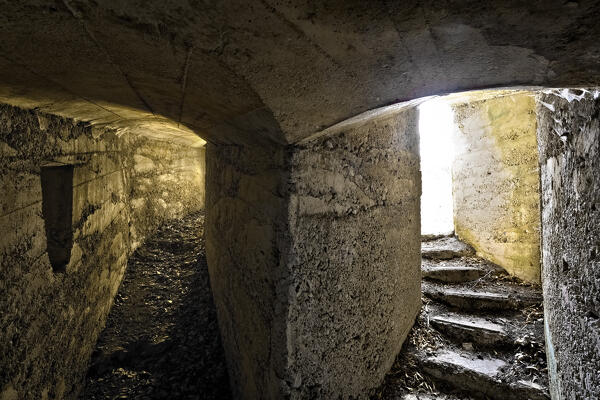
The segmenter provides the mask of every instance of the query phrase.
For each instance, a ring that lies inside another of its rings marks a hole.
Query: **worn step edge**
[[[497,400],[520,400],[524,399],[537,400],[545,400],[549,398],[545,390],[537,385],[520,382],[513,384],[503,383],[498,378],[501,369],[508,364],[503,360],[492,358],[481,359],[471,354],[449,350],[445,350],[434,356],[425,357],[420,360],[424,371],[437,381],[442,381],[461,391],[480,398],[489,398]]]
[[[418,393],[408,393],[403,395],[399,400],[458,400],[459,397],[452,395],[446,395],[439,393],[432,394],[428,393],[416,392]],[[471,397],[460,396],[460,400],[472,400]]]
[[[466,249],[457,250],[453,249],[435,248],[429,249],[421,249],[421,256],[424,258],[434,260],[448,260],[456,258],[467,257],[472,256],[475,254],[472,250]]]
[[[438,234],[425,234],[421,235],[421,242],[430,242],[435,241],[441,239],[447,239],[454,238],[455,236],[454,232],[450,232],[452,233]]]
[[[423,293],[432,300],[436,300],[453,307],[468,310],[517,310],[529,306],[540,303],[542,300],[541,296],[498,293],[465,289],[464,290],[426,285],[423,285]]]
[[[465,266],[422,266],[422,278],[432,280],[451,283],[458,283],[472,281],[479,279],[488,272],[480,268]]]
[[[480,360],[475,357],[467,357],[460,353],[453,351],[445,350],[435,355],[425,357],[420,360],[424,371],[435,380],[443,382],[459,390],[480,398],[486,396],[492,395],[496,392],[500,382],[495,378],[499,373],[501,368],[507,365],[504,361],[497,359],[492,359]]]
[[[461,257],[474,256],[475,252],[472,247],[454,237],[448,237],[435,241],[421,243],[421,253],[423,258],[438,260],[446,260]]]
[[[464,316],[460,314],[452,313],[444,313],[446,314],[430,315],[429,320],[433,327],[458,343],[470,342],[485,346],[500,345],[511,345],[515,342],[502,325],[491,322],[483,318],[472,316]]]

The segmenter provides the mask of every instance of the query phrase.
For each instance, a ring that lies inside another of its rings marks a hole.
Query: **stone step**
[[[530,382],[521,381],[514,383],[502,382],[502,369],[508,367],[508,363],[501,359],[471,353],[452,349],[443,349],[432,355],[422,356],[420,362],[425,372],[435,380],[440,381],[474,397],[501,400],[520,400],[524,399],[537,400],[550,399],[543,387]]]
[[[504,326],[500,324],[488,321],[487,319],[481,317],[448,312],[448,313],[429,315],[429,321],[432,326],[459,344],[466,343],[473,343],[485,346],[508,345],[514,344],[514,340]]]
[[[418,394],[410,393],[402,396],[401,400],[436,400],[436,398],[428,394],[424,394],[416,393]]]
[[[468,310],[516,310],[542,302],[541,293],[524,288],[520,292],[508,289],[500,292],[496,286],[493,291],[487,288],[475,289],[471,289],[467,287],[450,287],[427,282],[423,282],[422,287],[423,293],[429,298],[459,309]]]
[[[454,237],[454,236],[453,232],[452,234],[429,234],[421,235],[421,242],[425,242],[437,240],[444,238]]]
[[[476,267],[456,265],[446,266],[437,266],[428,264],[422,266],[422,278],[432,280],[453,283],[461,283],[475,280],[480,278],[488,272]]]
[[[469,400],[472,398],[463,396],[459,397],[452,395],[446,395],[438,393],[434,394],[422,393],[407,393],[402,396],[400,400]]]
[[[471,256],[475,255],[475,251],[468,245],[460,241],[455,237],[446,237],[436,240],[424,242],[421,243],[421,253],[423,258],[438,260],[446,260],[455,258]]]

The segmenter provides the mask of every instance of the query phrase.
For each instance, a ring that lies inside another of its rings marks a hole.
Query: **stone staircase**
[[[394,384],[392,378],[387,379],[386,388],[378,397],[411,400],[446,399],[542,400],[549,399],[544,347],[542,299],[541,288],[525,284],[507,275],[502,269],[475,256],[474,250],[454,237],[444,237],[422,243],[423,310],[390,375],[400,377]]]

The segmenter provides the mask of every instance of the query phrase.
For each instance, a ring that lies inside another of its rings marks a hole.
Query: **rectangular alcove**
[[[73,165],[53,165],[41,167],[42,205],[42,212],[45,223],[45,227],[47,242],[47,250],[52,267],[54,272],[65,272],[67,264],[69,263],[73,242],[72,219],[73,197]]]

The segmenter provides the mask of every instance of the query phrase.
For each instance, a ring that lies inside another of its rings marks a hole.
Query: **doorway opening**
[[[394,386],[405,388],[415,398],[487,398],[501,400],[511,398],[548,399],[548,377],[546,363],[542,293],[539,283],[540,264],[539,245],[540,218],[538,181],[539,177],[535,104],[532,92],[513,90],[489,90],[438,97],[424,102],[419,107],[419,125],[422,185],[421,210],[421,261],[423,307],[403,350],[397,359],[393,375],[403,377]]]
[[[421,235],[447,235],[454,232],[452,192],[452,163],[454,159],[453,129],[454,125],[453,113],[449,104],[442,99],[434,99],[419,105],[419,118],[420,150],[422,185],[421,208]]]

